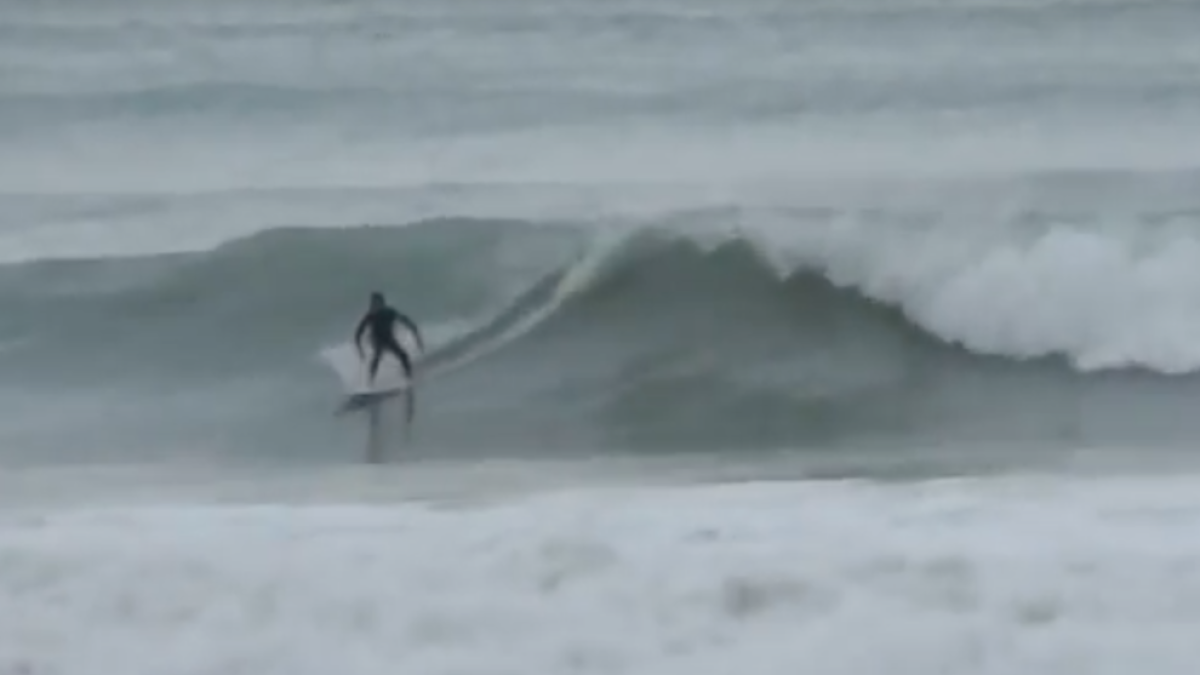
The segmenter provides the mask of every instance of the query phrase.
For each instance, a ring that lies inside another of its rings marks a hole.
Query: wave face
[[[0,354],[10,459],[77,458],[83,436],[90,457],[236,456],[325,458],[360,429],[331,417],[340,389],[320,353],[345,342],[369,290],[380,289],[424,324],[430,344],[409,453],[456,455],[697,450],[826,449],[846,444],[1147,442],[1174,443],[1200,430],[1189,412],[1200,389],[1192,373],[1200,362],[1200,346],[1186,340],[1199,316],[1200,235],[1188,228],[1140,229],[1136,236],[1024,219],[1007,230],[853,221],[846,214],[713,212],[683,213],[655,222],[601,228],[518,221],[430,220],[399,227],[272,230],[199,253],[13,263],[2,269]],[[737,222],[759,227],[704,227]],[[787,217],[790,228],[770,230]]]

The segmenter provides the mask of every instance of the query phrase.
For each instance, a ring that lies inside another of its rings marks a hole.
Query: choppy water
[[[0,3],[0,377],[0,436],[6,462],[188,458],[343,461],[357,452],[356,427],[330,416],[340,390],[318,354],[345,340],[369,290],[380,288],[426,325],[442,369],[423,384],[411,453],[454,457],[537,453],[792,450],[940,444],[1186,444],[1194,436],[1200,339],[1200,156],[1193,142],[1200,117],[1200,8],[1184,2],[704,2],[256,3],[215,2]]]
[[[1196,674],[1195,625],[1200,612],[1197,485],[1194,470],[1200,378],[1200,3],[1157,0],[341,0],[0,0],[0,608],[0,673],[444,674],[485,673],[1023,673]],[[378,288],[422,322],[430,347],[410,438],[386,425],[403,463],[363,466],[361,418],[332,416],[342,391],[326,357],[341,353],[369,292]]]

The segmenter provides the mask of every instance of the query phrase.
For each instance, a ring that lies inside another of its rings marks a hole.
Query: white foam
[[[832,224],[805,226],[790,218],[766,219],[753,231],[777,265],[789,270],[799,266],[818,270],[836,282],[903,309],[914,321],[949,342],[962,344],[974,351],[1023,358],[1058,355],[1087,370],[1134,366],[1176,374],[1200,369],[1200,236],[1192,223],[1153,227],[1051,224],[1035,228],[983,224],[977,228],[955,218],[917,226],[874,224],[848,216]]]
[[[1013,479],[888,486],[849,483],[578,491],[482,506],[457,505],[189,507],[9,513],[0,521],[0,668],[7,672],[120,673],[208,672],[278,674],[463,673],[821,673],[826,675],[961,673],[1192,675],[1200,665],[1193,627],[1200,618],[1200,500],[1194,479],[1057,482]]]

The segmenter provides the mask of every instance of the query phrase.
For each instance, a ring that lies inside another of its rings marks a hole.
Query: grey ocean
[[[1200,449],[1200,0],[0,0],[0,675],[1196,675],[1200,670]],[[335,417],[352,329],[375,289],[422,322],[429,348],[410,429],[391,405],[383,424],[388,463],[366,462],[363,415]]]
[[[0,15],[0,460],[9,465],[190,461],[342,464],[359,461],[361,426],[331,415],[342,390],[319,354],[346,341],[371,289],[381,289],[428,328],[433,363],[454,364],[421,385],[416,427],[404,452],[415,458],[670,456],[680,453],[821,455],[941,448],[952,459],[1102,446],[1181,447],[1199,434],[1200,298],[1200,4],[1168,1],[874,0],[364,2],[120,2],[2,2]]]

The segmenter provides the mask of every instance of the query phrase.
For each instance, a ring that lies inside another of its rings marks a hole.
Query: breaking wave
[[[381,288],[425,325],[431,344],[421,389],[419,445],[438,451],[567,451],[575,447],[633,449],[773,447],[879,440],[1183,439],[1197,430],[1188,411],[1197,389],[1190,375],[1200,358],[1200,238],[1186,214],[1144,227],[1070,223],[1027,215],[1001,227],[821,212],[705,211],[634,226],[588,227],[533,222],[443,219],[396,227],[270,230],[205,252],[129,258],[28,262],[2,267],[0,363],[11,396],[51,396],[69,410],[104,404],[94,423],[97,430],[124,429],[111,443],[124,449],[153,432],[192,440],[179,446],[320,455],[333,440],[329,415],[339,390],[318,355],[345,342],[368,291]],[[89,424],[78,416],[72,434]]]

